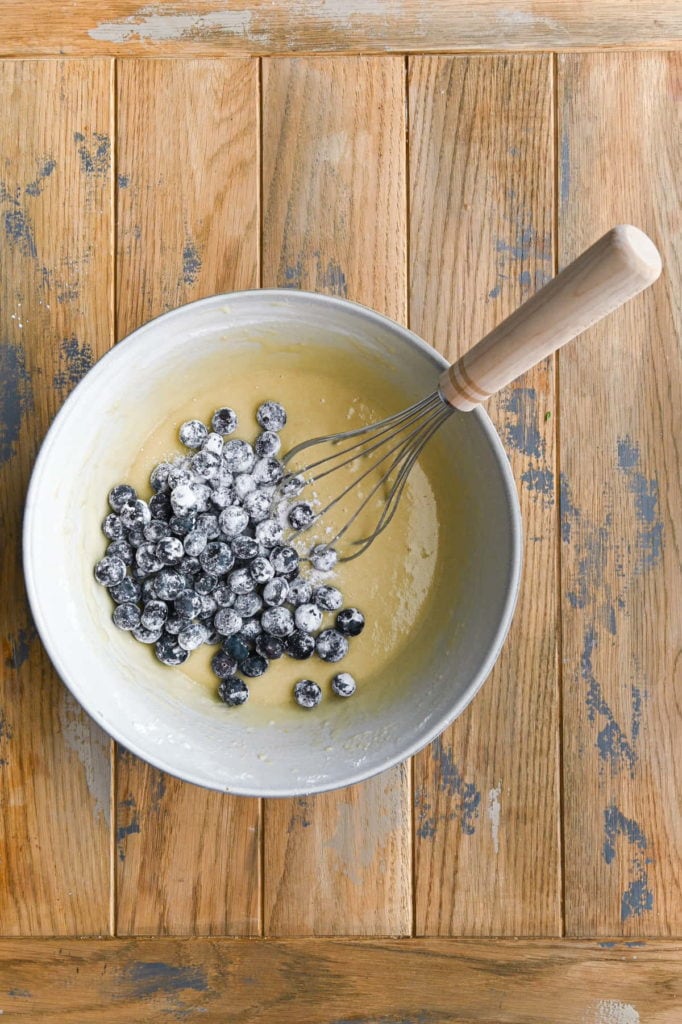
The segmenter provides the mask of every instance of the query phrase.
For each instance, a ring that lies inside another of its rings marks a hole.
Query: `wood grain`
[[[677,1024],[682,1000],[682,945],[661,941],[645,944],[509,941],[400,940],[396,941],[286,940],[257,941],[170,939],[0,942],[0,970],[3,980],[0,1008],[13,1019],[51,1024],[100,1024],[143,1024],[195,1018],[206,1024],[252,1021],[304,1024],[395,1024],[411,1022],[430,1024],[626,1024]]]
[[[401,58],[361,58],[264,60],[263,73],[263,285],[293,287],[344,295],[405,321],[405,266],[404,65]],[[403,764],[373,780],[340,792],[296,800],[267,801],[265,814],[264,915],[266,935],[407,933],[411,932],[409,768]]]
[[[255,61],[211,60],[121,62],[118,71],[117,199],[118,221],[117,272],[119,337],[166,309],[208,294],[255,286],[258,281],[258,70]],[[117,762],[117,931],[122,934],[258,934],[260,927],[260,802],[210,792],[169,777],[125,752]]]
[[[186,0],[171,4],[158,0],[6,0],[0,8],[0,44],[2,55],[20,55],[57,53],[174,56],[229,53],[233,55],[335,52],[542,50],[593,47],[678,45],[682,36],[682,13],[676,0],[595,0],[585,5],[566,0],[454,0],[327,0],[323,3],[309,3],[304,0],[270,0],[254,4],[246,0]]]
[[[681,627],[680,440],[682,433],[680,330],[682,231],[680,196],[682,62],[678,54],[573,55],[559,60],[558,121],[561,157],[559,254],[562,265],[613,221],[627,219],[648,232],[662,251],[664,270],[660,281],[560,357],[561,390],[562,610],[564,649],[564,751],[566,867],[566,926],[569,934],[667,935],[681,932],[682,771],[677,751],[682,719],[679,696]]]
[[[554,394],[552,364],[550,359],[485,404],[505,443],[519,491],[524,529],[524,572],[514,623],[495,669],[469,710],[415,761],[416,885],[416,934],[492,935],[557,934],[561,931],[559,828],[556,528],[554,497]],[[552,219],[551,62],[547,56],[415,58],[409,60],[410,326],[453,361],[552,276]]]
[[[0,63],[0,101],[4,113],[0,125],[0,304],[0,522],[2,541],[0,552],[2,656],[0,660],[0,930],[5,934],[97,934],[109,931],[110,823],[110,743],[106,736],[77,705],[53,671],[32,624],[24,589],[20,547],[23,504],[33,461],[51,419],[73,386],[112,343],[111,289],[113,270],[111,252],[111,61],[10,61]]]

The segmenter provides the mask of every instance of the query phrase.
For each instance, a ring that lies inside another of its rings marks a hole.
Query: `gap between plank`
[[[259,288],[263,289],[263,237],[264,233],[263,220],[264,199],[263,194],[263,58],[258,56],[257,61],[257,133],[256,131],[258,184],[257,191],[257,283]],[[259,824],[260,828],[259,847],[259,933],[261,937],[265,937],[265,848],[266,842],[265,819],[265,800],[262,796],[259,800]]]
[[[117,212],[117,151],[118,129],[117,76],[117,61],[115,57],[111,62],[110,83],[111,182],[110,194],[112,207],[111,228],[111,262],[112,274],[110,292],[112,313],[112,328],[111,348],[117,343],[117,247],[118,235]],[[116,769],[117,747],[116,741],[110,737],[110,913],[109,928],[112,937],[116,936],[117,920],[116,837]]]

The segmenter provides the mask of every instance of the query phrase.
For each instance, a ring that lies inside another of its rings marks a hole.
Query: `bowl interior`
[[[246,704],[238,713],[216,714],[216,700],[183,671],[164,668],[145,649],[111,627],[109,596],[92,581],[92,565],[103,554],[102,521],[108,488],[120,481],[134,451],[166,419],[176,423],[179,388],[196,396],[199,417],[203,387],[221,373],[228,383],[231,358],[272,359],[278,374],[296,374],[300,356],[314,348],[331,375],[350,360],[369,378],[380,379],[401,408],[433,391],[444,360],[422,342],[383,317],[352,303],[299,292],[260,291],[213,297],[182,307],[143,326],[103,358],[76,388],[54,422],[36,463],[27,501],[24,538],[27,587],[37,627],[59,674],[89,713],[123,745],[160,768],[203,786],[250,795],[294,795],[330,789],[361,780],[397,762],[426,744],[463,710],[491,669],[511,620],[519,577],[520,537],[518,501],[504,451],[484,411],[453,415],[430,446],[427,456],[436,485],[440,521],[455,534],[448,559],[436,569],[432,610],[379,679],[367,681],[367,699],[339,702],[327,712],[264,715]]]

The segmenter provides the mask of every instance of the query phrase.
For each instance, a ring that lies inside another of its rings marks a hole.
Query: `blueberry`
[[[113,541],[123,538],[124,531],[124,527],[118,515],[112,512],[107,515],[102,524],[102,529],[106,537]]]
[[[159,661],[166,665],[175,667],[183,664],[188,659],[188,651],[182,648],[177,642],[174,635],[163,634],[155,644],[155,654]]]
[[[228,586],[220,584],[213,592],[213,596],[218,606],[222,608],[226,608],[233,605],[235,598],[234,592]]]
[[[227,653],[232,655],[239,663],[251,653],[252,646],[251,641],[240,633],[236,633],[228,636],[222,643],[223,650]]]
[[[200,555],[199,560],[202,567],[206,572],[218,576],[222,575],[230,570],[234,563],[234,556],[229,546],[225,543],[221,541],[210,541]]]
[[[238,535],[232,542],[231,546],[235,558],[243,562],[250,562],[258,555],[260,550],[258,542],[253,538],[243,535]]]
[[[150,483],[153,490],[157,493],[164,490],[168,486],[168,482],[171,465],[167,462],[161,462],[151,471],[150,478]]]
[[[356,687],[356,681],[350,673],[345,672],[335,675],[332,681],[331,687],[334,693],[341,697],[348,697],[355,693]]]
[[[282,639],[266,632],[261,632],[257,637],[255,641],[255,647],[257,652],[265,658],[272,660],[280,658],[283,654],[285,650],[285,644]]]
[[[305,679],[296,683],[294,687],[294,699],[299,706],[309,709],[316,707],[320,702],[322,698],[322,692],[319,686],[315,682]]]
[[[283,529],[280,523],[276,519],[268,518],[256,524],[255,531],[255,536],[259,544],[267,548],[271,548],[280,543],[283,538]]]
[[[178,536],[184,537],[194,529],[197,517],[195,513],[186,513],[188,514],[174,515],[169,519],[169,525],[172,533]]]
[[[349,607],[339,612],[336,618],[336,625],[339,631],[345,635],[354,637],[360,634],[364,628],[365,624],[365,619],[363,615],[357,608]]]
[[[201,597],[192,590],[184,590],[174,601],[174,609],[176,614],[188,621],[198,615],[201,609]]]
[[[274,432],[266,430],[257,437],[254,444],[255,453],[260,458],[265,458],[275,456],[281,448],[281,440],[278,434]]]
[[[217,603],[211,594],[204,594],[199,596],[201,597],[201,609],[199,616],[202,620],[213,619],[213,617],[217,611],[218,607]]]
[[[213,593],[218,584],[218,577],[210,573],[203,573],[203,572],[198,575],[194,581],[194,588],[196,592],[203,596]]]
[[[256,418],[259,424],[264,430],[277,432],[283,429],[287,421],[286,411],[282,405],[274,401],[267,401],[259,406],[256,414]]]
[[[197,529],[194,529],[184,536],[183,544],[185,553],[193,557],[199,556],[206,546],[208,541],[206,534]]]
[[[274,607],[283,605],[287,599],[289,588],[287,581],[282,578],[275,578],[266,583],[262,591],[263,598],[266,604]]]
[[[160,540],[156,545],[155,551],[157,556],[162,563],[167,566],[176,565],[184,558],[185,552],[183,542],[177,537],[171,535]]]
[[[257,490],[247,494],[243,501],[243,508],[252,522],[258,523],[268,518],[271,508],[271,498],[261,490]]]
[[[211,667],[216,676],[221,679],[226,679],[234,675],[237,669],[237,660],[231,655],[226,652],[221,650],[214,655],[211,661]]]
[[[220,457],[222,453],[224,442],[222,434],[218,432],[210,432],[202,445],[202,451]]]
[[[271,456],[267,456],[257,460],[253,469],[253,477],[258,484],[276,484],[281,480],[284,473],[282,465],[277,458]]]
[[[222,435],[228,435],[233,433],[236,429],[238,422],[237,415],[234,410],[227,407],[223,407],[215,411],[211,420],[211,425],[214,431]]]
[[[308,528],[315,521],[315,513],[311,504],[307,502],[301,502],[294,505],[290,510],[288,514],[288,519],[291,526],[294,530],[302,530]]]
[[[145,543],[139,546],[135,554],[135,560],[139,569],[143,574],[147,575],[158,572],[165,565],[156,553],[156,545],[149,543]]]
[[[120,604],[125,603],[135,603],[140,600],[142,589],[140,583],[127,575],[121,582],[113,586],[108,591],[116,603]]]
[[[264,606],[261,596],[256,593],[252,592],[244,594],[238,594],[235,599],[233,607],[235,611],[245,619],[251,618],[261,612]]]
[[[115,513],[120,513],[126,503],[134,502],[137,498],[137,494],[134,488],[126,484],[122,484],[114,487],[109,493],[108,499],[110,506]]]
[[[241,473],[234,478],[234,489],[237,499],[241,501],[250,493],[254,492],[257,488],[256,482],[252,475],[248,473]]]
[[[170,614],[165,623],[165,633],[177,636],[182,629],[187,625],[187,620],[183,617],[176,614]]]
[[[330,571],[334,566],[338,560],[338,555],[335,549],[325,544],[316,544],[311,550],[309,556],[311,562],[314,568],[320,571]]]
[[[127,539],[130,545],[136,548],[145,543],[144,528],[144,524],[138,524],[128,530],[127,535]]]
[[[283,607],[277,607],[273,608],[269,608],[261,615],[261,624],[264,631],[269,632],[278,637],[285,637],[290,635],[294,630],[294,623],[293,618],[289,610]]]
[[[217,516],[211,513],[203,513],[198,516],[195,528],[198,532],[204,533],[208,540],[214,540],[221,536],[221,530]]]
[[[226,508],[222,511],[219,517],[219,525],[224,536],[230,539],[235,537],[242,533],[247,527],[249,520],[249,516],[247,512],[238,506],[233,505]]]
[[[343,597],[341,593],[337,588],[331,586],[323,585],[315,590],[313,594],[313,600],[321,609],[329,611],[337,610],[342,607]]]
[[[182,563],[182,570],[185,575],[189,577],[190,585],[194,585],[191,582],[193,576],[198,575],[202,570],[201,564],[197,558],[190,556],[186,556]]]
[[[205,425],[201,421],[195,420],[189,420],[182,424],[179,430],[179,437],[182,444],[189,448],[195,449],[200,448],[203,443],[208,437],[208,431]]]
[[[297,628],[305,632],[310,633],[314,632],[322,625],[323,613],[316,604],[308,603],[297,606],[294,616],[295,623]]]
[[[222,461],[224,466],[232,473],[239,473],[250,472],[255,462],[255,454],[252,447],[248,442],[241,440],[231,440],[226,443],[223,450]]]
[[[157,600],[150,600],[144,606],[141,617],[141,622],[144,627],[150,630],[161,630],[168,616],[168,610],[165,602]]]
[[[187,625],[182,629],[178,635],[177,642],[184,650],[189,651],[195,650],[203,644],[206,640],[209,632],[204,624],[195,622]]]
[[[201,479],[206,480],[211,479],[217,476],[220,468],[221,462],[220,456],[203,449],[193,456],[191,460],[192,471]]]
[[[266,658],[257,653],[252,653],[240,662],[240,669],[243,674],[248,677],[259,677],[265,672],[268,666],[268,662]]]
[[[153,579],[154,593],[156,598],[161,600],[168,601],[174,600],[185,588],[185,581],[182,575],[176,571],[169,569],[161,569]]]
[[[221,484],[220,486],[212,488],[211,499],[212,505],[217,509],[222,510],[233,504],[235,497],[235,490],[231,485]]]
[[[289,590],[287,602],[296,606],[310,603],[312,599],[313,589],[311,584],[299,576],[289,582]]]
[[[335,629],[331,628],[322,631],[316,638],[316,653],[323,660],[329,662],[338,662],[348,653],[348,641],[344,635]]]
[[[242,625],[242,617],[233,608],[221,608],[216,612],[213,623],[217,632],[223,636],[231,636],[238,633],[241,629]]]
[[[120,519],[125,529],[129,530],[137,526],[145,526],[151,519],[151,513],[147,504],[140,499],[135,499],[125,503],[120,510]]]
[[[193,484],[197,497],[197,511],[201,513],[207,511],[211,502],[212,490],[205,482],[199,482]]]
[[[221,700],[229,706],[237,706],[242,704],[248,699],[249,691],[245,683],[239,677],[234,676],[221,681],[218,687],[218,695]]]
[[[190,469],[189,458],[180,458],[170,467],[168,477],[168,489],[171,491],[180,485],[192,483],[193,475]]]
[[[255,590],[255,583],[251,576],[249,569],[245,567],[241,567],[232,571],[227,578],[227,585],[237,594],[246,594]]]
[[[315,640],[313,636],[300,630],[296,630],[287,638],[286,645],[287,654],[292,657],[298,660],[303,660],[312,656],[315,650]]]
[[[172,508],[170,500],[170,494],[166,492],[154,494],[149,501],[149,508],[153,518],[159,520],[166,522],[169,520],[172,514]]]
[[[253,580],[258,584],[265,584],[274,577],[274,569],[270,561],[263,556],[257,556],[250,563],[248,570]]]
[[[115,556],[104,556],[95,566],[94,573],[97,581],[104,586],[110,587],[120,583],[126,575],[126,564],[122,559]]]
[[[269,558],[277,574],[285,576],[297,573],[299,562],[299,557],[297,553],[293,548],[288,546],[278,545],[271,550]]]
[[[168,522],[158,519],[152,518],[148,524],[144,528],[144,536],[146,541],[157,543],[164,538],[169,537],[171,532]]]
[[[141,586],[141,597],[144,603],[145,602],[157,599],[156,588],[156,576],[151,576],[143,579]]]
[[[170,499],[172,508],[175,515],[180,516],[190,514],[198,510],[199,502],[199,496],[196,485],[188,483],[180,483],[172,490]]]
[[[133,603],[120,603],[114,610],[112,617],[113,622],[119,629],[126,630],[132,630],[140,624],[141,616],[139,607]]]
[[[253,646],[258,637],[262,632],[262,626],[257,618],[253,618],[244,622],[242,629],[240,634],[244,641],[249,643]]]
[[[147,644],[154,644],[160,637],[162,633],[162,629],[154,630],[149,629],[140,623],[140,624],[131,630],[133,637],[140,642]]]
[[[281,482],[278,489],[280,494],[285,497],[294,497],[300,494],[306,484],[304,477],[298,474],[287,474]]]
[[[134,558],[134,550],[131,544],[124,540],[118,540],[110,543],[107,547],[105,552],[107,556],[120,558],[126,565],[132,565]]]

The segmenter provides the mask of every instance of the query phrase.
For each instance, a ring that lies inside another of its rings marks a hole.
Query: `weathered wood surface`
[[[6,0],[0,7],[0,55],[90,54],[176,56],[220,54],[253,55],[329,52],[355,53],[535,50],[636,46],[676,46],[682,39],[682,12],[677,0],[596,0],[578,5],[574,0],[414,0],[256,0],[179,0],[173,3],[157,0]]]
[[[406,321],[406,209],[404,61],[400,58],[358,58],[265,60],[263,68],[263,286],[299,287],[336,294],[370,305],[400,321]],[[408,934],[412,933],[410,765],[400,765],[376,778],[340,792],[301,799],[266,801],[264,825],[264,928],[267,935],[332,934]]]
[[[650,290],[560,354],[561,405],[560,442],[561,487],[566,925],[567,934],[675,935],[682,930],[679,881],[682,870],[682,768],[678,754],[682,720],[679,698],[682,615],[680,440],[682,433],[680,314],[682,235],[680,168],[682,160],[682,59],[670,54],[594,54],[559,58],[558,121],[560,162],[559,259],[563,265],[611,224],[627,220],[648,231],[661,249],[665,272]]]
[[[79,707],[56,676],[35,632],[25,595],[21,558],[21,531],[24,500],[31,467],[51,419],[69,391],[113,342],[112,298],[111,111],[112,61],[8,61],[0,64],[0,346],[0,609],[2,648],[0,660],[0,933],[30,935],[108,933],[110,926],[110,740]]]
[[[556,408],[552,359],[510,385],[486,406],[507,447],[520,496],[524,534],[524,572],[514,624],[492,676],[460,719],[415,760],[416,934],[465,935],[552,935],[561,933],[559,822],[559,697],[557,659],[555,458]],[[414,57],[409,61],[410,161],[410,326],[453,361],[552,276],[552,66],[548,55],[514,57]]]
[[[155,1024],[162,1021],[196,1019],[208,1024],[253,1021],[289,1024],[472,1024],[678,1024],[682,993],[682,946],[669,942],[641,943],[544,941],[383,940],[268,940],[170,939],[79,941],[50,940],[0,941],[0,1008],[9,1019],[55,1024],[101,1024]]]
[[[137,60],[119,63],[117,79],[117,331],[119,338],[160,312],[208,294],[258,285],[258,83],[256,62],[228,59],[176,61]],[[116,777],[116,929],[118,934],[258,934],[260,930],[260,801],[231,797],[190,785],[156,770],[128,752],[118,750]]]

